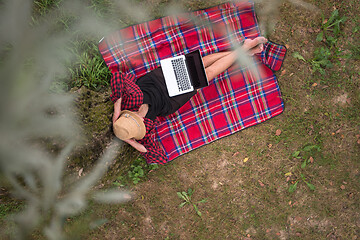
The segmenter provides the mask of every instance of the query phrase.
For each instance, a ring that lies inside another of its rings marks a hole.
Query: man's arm
[[[113,119],[112,117],[113,125],[118,118],[119,118],[121,110],[121,104],[122,98],[119,98],[114,104],[114,110]]]

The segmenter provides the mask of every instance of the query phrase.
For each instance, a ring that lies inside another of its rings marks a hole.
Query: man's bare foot
[[[254,39],[245,39],[244,43],[242,47],[244,50],[248,52],[251,56],[255,54],[257,54],[263,51],[263,44],[267,42],[268,40],[264,37],[258,37]]]

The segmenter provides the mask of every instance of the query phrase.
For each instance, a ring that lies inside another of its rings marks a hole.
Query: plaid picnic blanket
[[[210,82],[210,86],[202,89],[187,103],[175,113],[166,117],[158,117],[155,139],[165,152],[169,161],[179,156],[199,147],[248,127],[258,124],[281,113],[284,107],[277,81],[273,71],[279,70],[285,56],[286,48],[270,42],[265,45],[265,50],[254,59],[257,66],[262,70],[257,73],[252,71],[247,67],[236,64]],[[232,49],[234,43],[241,43],[246,38],[254,38],[260,35],[254,10],[253,2],[244,2],[229,2],[208,9],[157,19],[125,28],[112,34],[99,43],[99,49],[107,65],[112,73],[119,72],[134,74],[137,78],[160,66],[160,60],[169,57],[188,53],[198,48],[203,56],[220,51]]]

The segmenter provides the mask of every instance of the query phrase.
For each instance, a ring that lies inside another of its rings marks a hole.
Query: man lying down
[[[127,75],[120,73],[114,73],[112,81],[112,95],[118,97],[114,104],[113,125],[114,132],[117,137],[129,144],[141,153],[147,153],[147,162],[150,164],[167,163],[165,154],[160,152],[151,135],[156,117],[169,115],[175,112],[193,97],[197,91],[194,91],[173,97],[169,97],[161,68],[157,68],[136,80],[132,75]],[[237,58],[237,51],[225,51],[208,55],[202,58],[206,75],[209,81],[215,78],[233,65]],[[251,56],[259,53],[263,51],[263,44],[267,42],[267,39],[263,37],[258,37],[254,39],[246,39],[241,47],[244,52]]]

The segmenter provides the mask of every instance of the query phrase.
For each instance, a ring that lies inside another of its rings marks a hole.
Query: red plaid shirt
[[[136,82],[134,75],[115,72],[111,79],[111,84],[112,92],[111,99],[114,103],[120,98],[122,98],[121,105],[122,110],[138,111],[140,107],[143,103],[143,93],[135,82]],[[146,160],[148,164],[165,164],[168,160],[168,159],[163,150],[159,145],[155,143],[154,135],[155,133],[155,122],[147,118],[144,118],[144,122],[146,129],[146,134],[143,139],[137,141],[146,147],[147,152],[141,154]]]

